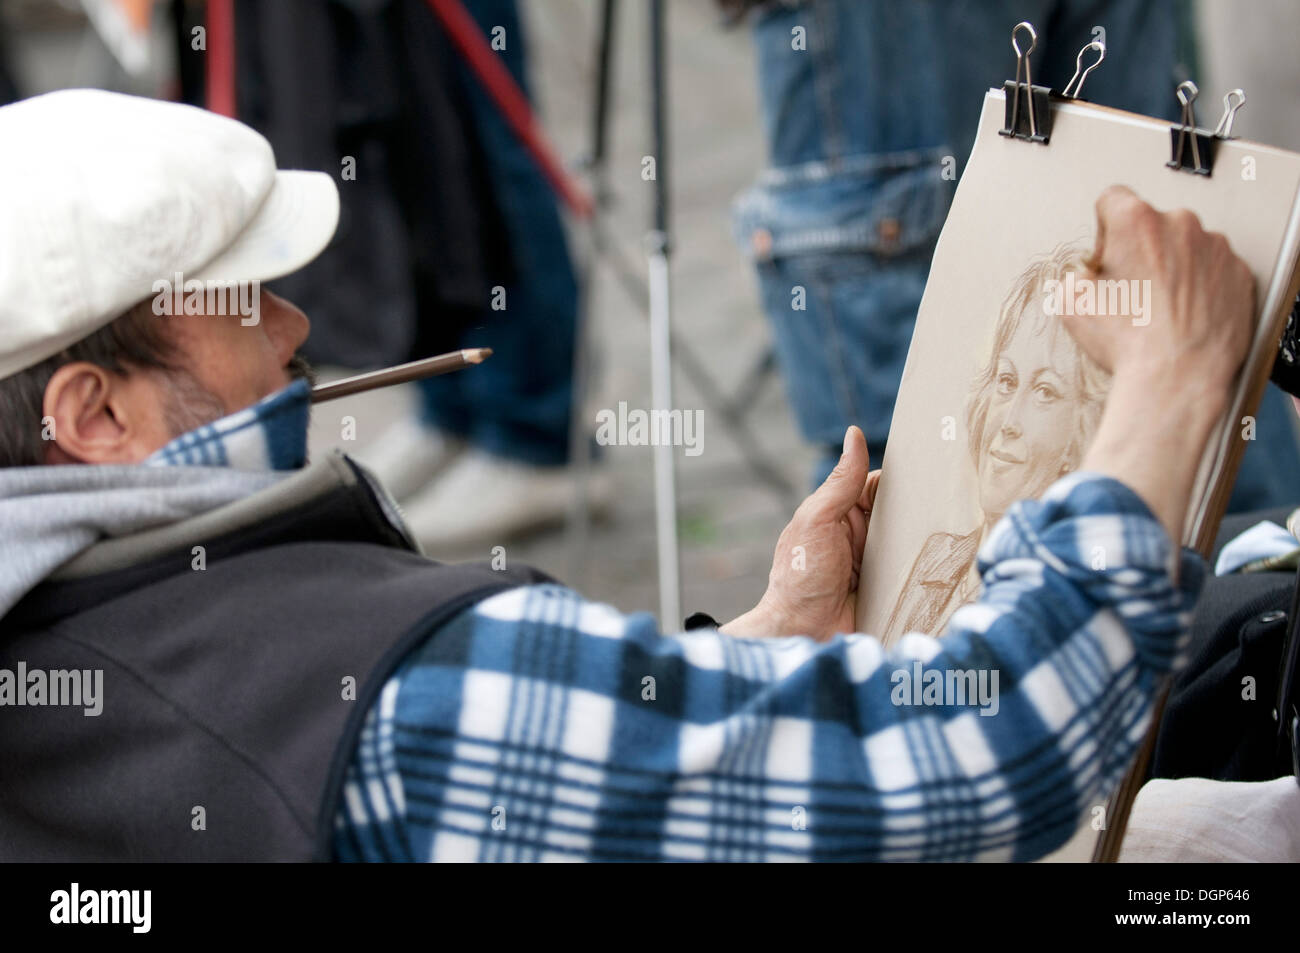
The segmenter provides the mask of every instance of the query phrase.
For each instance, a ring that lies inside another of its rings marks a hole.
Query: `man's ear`
[[[61,367],[51,377],[44,394],[42,432],[48,436],[46,464],[73,463],[102,464],[140,462],[165,442],[165,434],[159,442],[159,427],[148,405],[158,406],[150,383],[143,374],[118,375],[89,362],[75,362]]]

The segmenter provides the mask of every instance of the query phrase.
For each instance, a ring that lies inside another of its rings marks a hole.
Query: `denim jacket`
[[[1152,115],[1172,116],[1178,23],[1174,0],[1108,2],[913,0],[903,3],[862,0],[790,0],[765,4],[752,19],[770,168],[735,203],[736,238],[758,269],[763,306],[772,324],[778,358],[798,424],[807,441],[828,449],[821,475],[832,466],[847,425],[862,426],[877,464],[889,430],[892,409],[934,247],[973,138],[984,91],[1015,75],[1010,29],[1023,18],[1036,24],[1039,40],[1031,61],[1035,82],[1061,88],[1070,80],[1078,50],[1105,29],[1107,61],[1090,75],[1084,94],[1095,101]]]

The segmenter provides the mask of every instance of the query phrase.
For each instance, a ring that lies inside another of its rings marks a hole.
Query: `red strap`
[[[235,82],[235,27],[234,0],[207,0],[206,48],[206,80],[207,108],[212,112],[232,118],[236,117]]]
[[[567,174],[547,142],[526,97],[488,42],[478,24],[458,0],[428,0],[429,6],[442,24],[454,44],[497,106],[511,129],[533,158],[552,187],[574,214],[581,219],[587,219],[592,213],[592,200]]]

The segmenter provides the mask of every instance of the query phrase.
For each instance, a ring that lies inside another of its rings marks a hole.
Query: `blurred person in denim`
[[[406,501],[407,517],[416,535],[430,544],[451,545],[507,537],[516,531],[561,520],[573,495],[567,467],[578,300],[576,280],[555,196],[537,165],[488,94],[462,61],[457,63],[498,234],[511,267],[508,275],[495,276],[493,292],[504,291],[503,306],[484,307],[481,319],[447,327],[426,317],[421,333],[424,353],[438,353],[470,346],[492,347],[495,355],[478,377],[449,375],[419,382],[418,420],[399,421],[367,456]],[[521,88],[527,90],[526,43],[515,0],[466,0],[466,6],[485,33],[504,27],[505,45],[496,52]],[[435,310],[436,291],[417,286],[419,311]],[[464,507],[470,497],[491,501],[491,507]]]
[[[1076,54],[1088,41],[1104,39],[1106,61],[1087,77],[1087,100],[1156,117],[1175,119],[1174,87],[1186,70],[1191,5],[1174,0],[1021,0],[978,3],[944,0],[891,3],[855,0],[736,1],[723,7],[750,11],[770,166],[735,204],[737,239],[753,259],[791,405],[804,438],[822,451],[812,481],[818,483],[834,464],[846,425],[861,425],[875,454],[883,454],[894,404],[933,250],[976,131],[983,91],[1015,76],[1011,28],[1022,19],[1034,24],[1039,35],[1032,61],[1034,82],[1063,89],[1076,69]],[[1300,472],[1300,455],[1283,393],[1270,387],[1256,418],[1257,439],[1249,445],[1229,506],[1234,512],[1292,501]]]
[[[427,380],[415,386],[414,409],[400,409],[375,436],[365,435],[358,455],[405,505],[411,528],[427,545],[443,547],[504,540],[528,528],[560,521],[574,495],[567,466],[577,310],[577,285],[555,194],[435,11],[423,0],[296,0],[273,4],[242,0],[237,4],[238,116],[258,130],[293,167],[328,171],[342,182],[340,226],[331,244],[309,268],[281,279],[273,290],[314,314],[318,326],[305,355],[316,364],[354,368],[385,366],[471,346],[490,346],[496,353],[477,379]],[[515,0],[461,0],[496,57],[522,89],[527,89],[526,37]],[[203,74],[186,47],[179,52],[183,78]],[[588,483],[596,510],[605,503],[603,473]],[[188,101],[203,102],[203,90],[190,83]],[[467,494],[485,505],[467,509]]]

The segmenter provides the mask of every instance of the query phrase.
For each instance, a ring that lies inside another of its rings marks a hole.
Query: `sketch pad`
[[[980,500],[999,499],[1006,482],[1031,471],[1041,477],[1047,461],[1061,459],[1048,426],[1038,419],[1036,458],[1022,447],[1004,453],[997,476],[978,477],[971,439],[972,387],[983,378],[1006,299],[1032,262],[1070,251],[1063,243],[1090,252],[1095,238],[1095,200],[1110,184],[1124,184],[1158,209],[1191,208],[1207,230],[1222,232],[1256,275],[1259,316],[1255,340],[1230,408],[1209,442],[1184,530],[1184,542],[1206,551],[1214,537],[1244,448],[1242,417],[1255,412],[1273,363],[1281,330],[1297,292],[1297,194],[1300,189],[1300,155],[1238,139],[1216,140],[1211,175],[1170,168],[1171,123],[1079,102],[1053,100],[1050,140],[1047,144],[999,135],[1007,108],[1003,90],[987,92],[976,141],[937,245],[901,383],[864,558],[857,626],[892,645],[908,628],[907,621],[945,621],[945,612],[978,593],[978,580],[963,574],[964,587],[954,591],[952,578],[970,564],[985,514]],[[1062,346],[1016,326],[1014,355],[1059,355]],[[1075,399],[1074,424],[1099,407]],[[1042,391],[1044,406],[1052,405],[1050,387]],[[1003,329],[1017,323],[1003,317]]]

